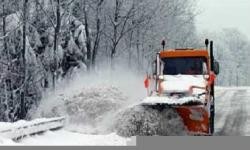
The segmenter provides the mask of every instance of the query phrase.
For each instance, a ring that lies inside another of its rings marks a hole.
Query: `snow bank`
[[[0,145],[3,146],[8,146],[13,145],[11,146],[15,145],[19,145],[10,139],[3,137],[0,136]]]
[[[34,136],[31,138],[27,138],[21,141],[20,144],[26,145],[45,146],[43,145],[58,146],[106,146],[124,146],[129,145],[127,144],[131,142],[131,139],[121,137],[113,133],[112,134],[104,135],[89,135],[77,133],[74,133],[63,130],[56,132],[47,132],[41,136]]]
[[[136,141],[135,137],[133,138],[126,138],[119,136],[115,133],[103,134],[86,134],[78,132],[79,131],[74,132],[63,129],[54,132],[47,130],[49,131],[36,135],[30,136],[29,133],[34,133],[38,131],[45,131],[46,124],[43,126],[41,126],[44,121],[48,122],[49,121],[53,121],[61,118],[56,118],[50,119],[42,118],[31,121],[24,121],[24,120],[13,123],[9,123],[1,122],[0,125],[0,146],[13,146],[17,145],[24,146],[33,146],[31,145],[40,146],[71,146],[69,145],[75,146],[79,145],[84,146],[125,146],[129,145],[134,146],[136,145]],[[19,137],[22,135],[26,135],[26,137],[18,141],[10,140],[13,138]]]
[[[60,130],[60,131],[53,132],[49,131],[44,133],[44,134],[39,135],[29,136],[25,138],[18,142],[15,142],[8,138],[2,137],[0,135],[0,146],[135,146],[136,144],[136,139],[134,138],[125,138],[121,137],[114,133],[109,134],[105,135],[93,135],[87,134],[75,133],[64,130]]]

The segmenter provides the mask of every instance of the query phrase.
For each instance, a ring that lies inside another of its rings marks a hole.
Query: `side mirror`
[[[217,76],[220,72],[220,67],[219,62],[215,60],[214,63],[214,72]]]

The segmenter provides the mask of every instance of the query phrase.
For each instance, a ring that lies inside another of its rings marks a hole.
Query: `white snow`
[[[117,115],[117,119],[115,125],[115,129],[117,134],[125,137],[138,136],[176,136],[186,135],[185,125],[184,125],[182,120],[181,118],[175,110],[174,108],[168,108],[160,111],[156,109],[148,107],[145,107],[141,105],[135,105],[127,108],[123,110]]]
[[[215,135],[224,136],[249,136],[250,134],[250,130],[249,126],[250,120],[249,113],[250,115],[250,105],[249,101],[250,91],[250,87],[216,87],[215,90],[215,108],[216,112],[215,125]]]
[[[206,81],[203,76],[204,75],[175,75],[177,76],[169,75],[164,75],[164,79],[163,84],[162,82],[164,88],[164,92],[188,92],[191,86],[193,86],[204,87],[204,89],[206,85]],[[193,92],[193,94],[199,94],[205,91],[201,89],[194,89]]]
[[[47,122],[56,120],[61,119],[63,119],[63,117],[58,117],[60,118],[41,118],[30,121],[20,120],[14,123],[2,122],[0,122],[0,133],[5,130],[14,129],[12,128],[17,128],[25,126],[28,126],[41,123],[46,121]]]
[[[241,86],[237,87],[231,86],[233,87],[228,87],[216,86],[216,89],[219,90],[225,90],[223,91],[228,90],[250,90],[250,87],[248,86]]]
[[[80,73],[75,75],[73,79],[67,80],[57,84],[59,88],[54,93],[52,92],[45,95],[39,107],[30,111],[31,118],[36,118],[65,116],[67,121],[63,130],[52,132],[47,132],[41,135],[23,139],[19,144],[38,145],[105,145],[111,146],[118,145],[135,145],[135,138],[125,138],[117,135],[113,128],[114,121],[118,110],[129,105],[137,100],[138,102],[142,96],[142,95],[146,95],[146,91],[143,87],[143,77],[139,78],[136,77],[132,74],[125,72],[123,76],[117,76],[111,75],[108,71],[98,74],[92,74],[88,76]],[[132,82],[131,84],[128,80]]]
[[[117,76],[118,73],[111,74],[107,71],[102,71],[101,74],[92,74],[87,76],[83,74],[77,74],[73,80],[64,81],[57,85],[61,87],[57,89],[55,93],[51,93],[47,95],[45,95],[43,99],[38,108],[34,108],[30,113],[32,118],[51,117],[66,116],[67,119],[66,128],[71,131],[75,131],[80,132],[86,134],[109,134],[113,132],[112,124],[114,123],[116,112],[123,108],[128,106],[133,103],[142,99],[146,96],[146,89],[143,88],[143,77],[140,76],[140,78],[131,73],[125,72],[121,75]]]
[[[10,139],[3,137],[0,136],[0,146],[10,146],[18,145],[20,144],[16,143]]]
[[[4,137],[0,135],[0,146],[7,145],[25,145],[48,146],[94,146],[113,146],[117,145],[121,146],[130,145],[136,145],[136,137],[129,138],[125,138],[120,136],[113,132],[105,134],[104,133],[100,134],[100,132],[93,133],[88,131],[93,130],[94,126],[77,126],[72,125],[71,127],[65,128],[61,130],[52,132],[50,131],[46,132],[43,134],[24,138],[24,139],[18,142],[14,142],[9,138]],[[248,100],[249,95],[250,96],[250,87],[216,87],[216,115],[220,115],[216,119],[215,125],[216,127],[216,131],[220,136],[220,130],[226,127],[227,131],[231,131],[231,129],[227,129],[228,126],[224,126],[226,125],[228,116],[232,118],[231,122],[235,120],[232,119],[238,119],[233,116],[230,116],[230,114],[234,115],[231,109],[236,109],[233,111],[239,110],[235,107],[239,108],[243,108],[237,106],[245,105],[246,109],[244,110],[248,111],[246,115],[249,115],[250,106]],[[7,130],[13,127],[17,127],[21,125],[27,125],[31,123],[27,121],[19,121],[15,123],[8,123],[0,122],[0,131]],[[247,117],[246,120],[239,120],[246,124],[242,130],[242,135],[250,135],[250,129],[248,125],[250,121]],[[245,103],[235,103],[236,105],[229,105],[235,102],[236,100],[234,96],[236,93],[240,94],[241,102]],[[32,122],[39,122],[51,119],[41,118],[43,119],[37,119]],[[142,110],[130,107],[135,110],[138,113],[137,115],[144,113],[139,113]],[[155,118],[153,114],[153,116],[148,115],[151,119]],[[237,127],[232,126],[229,128],[235,128],[233,131],[237,129]],[[152,121],[152,126],[156,125]],[[161,98],[157,99],[162,102]],[[222,134],[227,134],[226,132]],[[75,128],[75,130],[71,129]]]
[[[195,86],[203,88],[205,88],[206,82],[206,81],[203,76],[204,75],[174,75],[176,76],[170,75],[164,75],[164,81],[162,82],[163,88],[163,94],[166,93],[189,93],[190,88],[191,86]],[[205,92],[205,89],[200,89],[194,88],[193,91],[192,95],[185,95],[187,96],[181,98],[172,96],[173,97],[161,96],[155,96],[147,97],[140,102],[140,103],[145,104],[156,104],[158,103],[174,105],[175,104],[184,104],[190,102],[197,102],[204,103],[205,98],[203,94],[199,97],[196,96],[199,94],[201,94]]]
[[[198,99],[200,98],[190,96],[190,97],[179,98],[169,97],[171,98],[167,97],[148,97],[144,99],[141,103],[142,104],[170,104],[168,105],[180,104],[178,105],[184,104],[190,102],[198,102],[203,103],[204,101],[204,99]]]
[[[15,130],[21,127],[32,125],[34,125],[34,123],[38,123],[38,124],[45,121],[51,121],[55,120],[55,118],[51,119],[41,118],[42,119],[38,119],[31,121],[20,121],[13,123],[9,123],[1,122],[0,125],[0,145],[26,145],[31,146],[29,145],[42,146],[68,146],[70,145],[75,146],[79,145],[86,146],[117,146],[136,145],[136,139],[135,137],[129,138],[124,138],[119,136],[115,133],[103,134],[87,134],[76,132],[66,130],[68,129],[63,129],[56,131],[48,131],[42,134],[33,136],[28,136],[17,142],[12,141],[11,138],[13,137],[17,137],[25,133],[27,131],[23,131]],[[26,130],[38,130],[36,131],[45,130],[37,126],[37,127],[33,126],[35,128],[26,128]],[[11,133],[7,135],[5,133],[1,133],[7,130],[11,130]]]
[[[27,137],[18,142],[15,142],[8,138],[2,137],[0,135],[0,146],[9,145],[13,145],[13,146],[17,145],[22,146],[126,146],[130,145],[131,146],[135,146],[136,144],[136,137],[129,138],[125,138],[121,137],[114,133],[109,134],[105,135],[96,135],[86,134],[76,133],[70,132],[66,130],[59,130],[61,131],[57,131],[53,132],[49,131],[43,134]]]
[[[3,123],[5,122],[0,123],[0,136],[12,139],[14,139],[32,134],[43,131],[46,131],[57,128],[60,128],[64,126],[65,118],[61,117],[62,118],[57,118],[45,119],[47,118],[36,119],[32,121],[27,121],[21,120],[17,122],[13,123]]]
[[[62,146],[75,146],[79,145],[86,146],[125,146],[132,141],[131,140],[130,138],[123,138],[113,133],[106,135],[92,135],[76,133],[71,132],[64,130],[60,130],[62,131],[52,132],[48,132],[43,135],[31,137],[25,139],[20,142],[21,144],[28,145],[37,145],[35,146],[44,145],[49,145],[54,146],[58,145]]]

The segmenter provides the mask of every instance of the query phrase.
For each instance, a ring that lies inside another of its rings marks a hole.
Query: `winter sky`
[[[250,0],[197,0],[200,14],[197,19],[197,26],[200,31],[203,31],[208,29],[212,31],[218,31],[223,28],[237,28],[243,33],[247,35],[250,40],[250,37],[250,6]]]

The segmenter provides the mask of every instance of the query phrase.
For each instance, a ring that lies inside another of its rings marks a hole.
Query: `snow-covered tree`
[[[218,84],[218,85],[225,86],[245,86],[249,85],[249,81],[248,78],[250,74],[249,69],[249,61],[248,57],[250,53],[249,50],[249,46],[250,42],[246,36],[237,29],[235,28],[225,28],[220,31],[216,32],[208,32],[204,33],[201,35],[201,39],[209,38],[214,41],[215,51],[215,58],[219,61],[220,65],[220,73],[217,80]],[[199,45],[204,45],[203,43]]]
[[[20,1],[16,0],[0,0],[0,69],[0,120],[9,121],[13,121],[20,118],[20,106],[21,98],[25,105],[24,113],[33,105],[38,105],[41,99],[41,96],[46,90],[56,86],[60,79],[71,77],[74,72],[78,70],[91,71],[109,67],[116,68],[120,67],[120,64],[127,65],[129,69],[144,72],[148,71],[156,53],[161,49],[160,41],[165,38],[167,42],[166,48],[201,47],[199,41],[204,41],[197,38],[195,23],[196,12],[195,5],[195,0],[83,0],[24,0]],[[248,54],[249,42],[240,32],[229,30],[231,31],[224,31],[216,40],[221,42],[215,42],[216,49],[223,49],[223,51],[216,51],[216,56],[222,64],[222,73],[219,77],[220,79],[220,84],[239,85],[245,85],[250,84],[246,76],[244,79],[243,74],[249,74],[249,69],[244,60]],[[230,73],[230,67],[238,69],[237,73]],[[240,56],[234,57],[235,48]],[[230,83],[225,82],[229,79]]]

